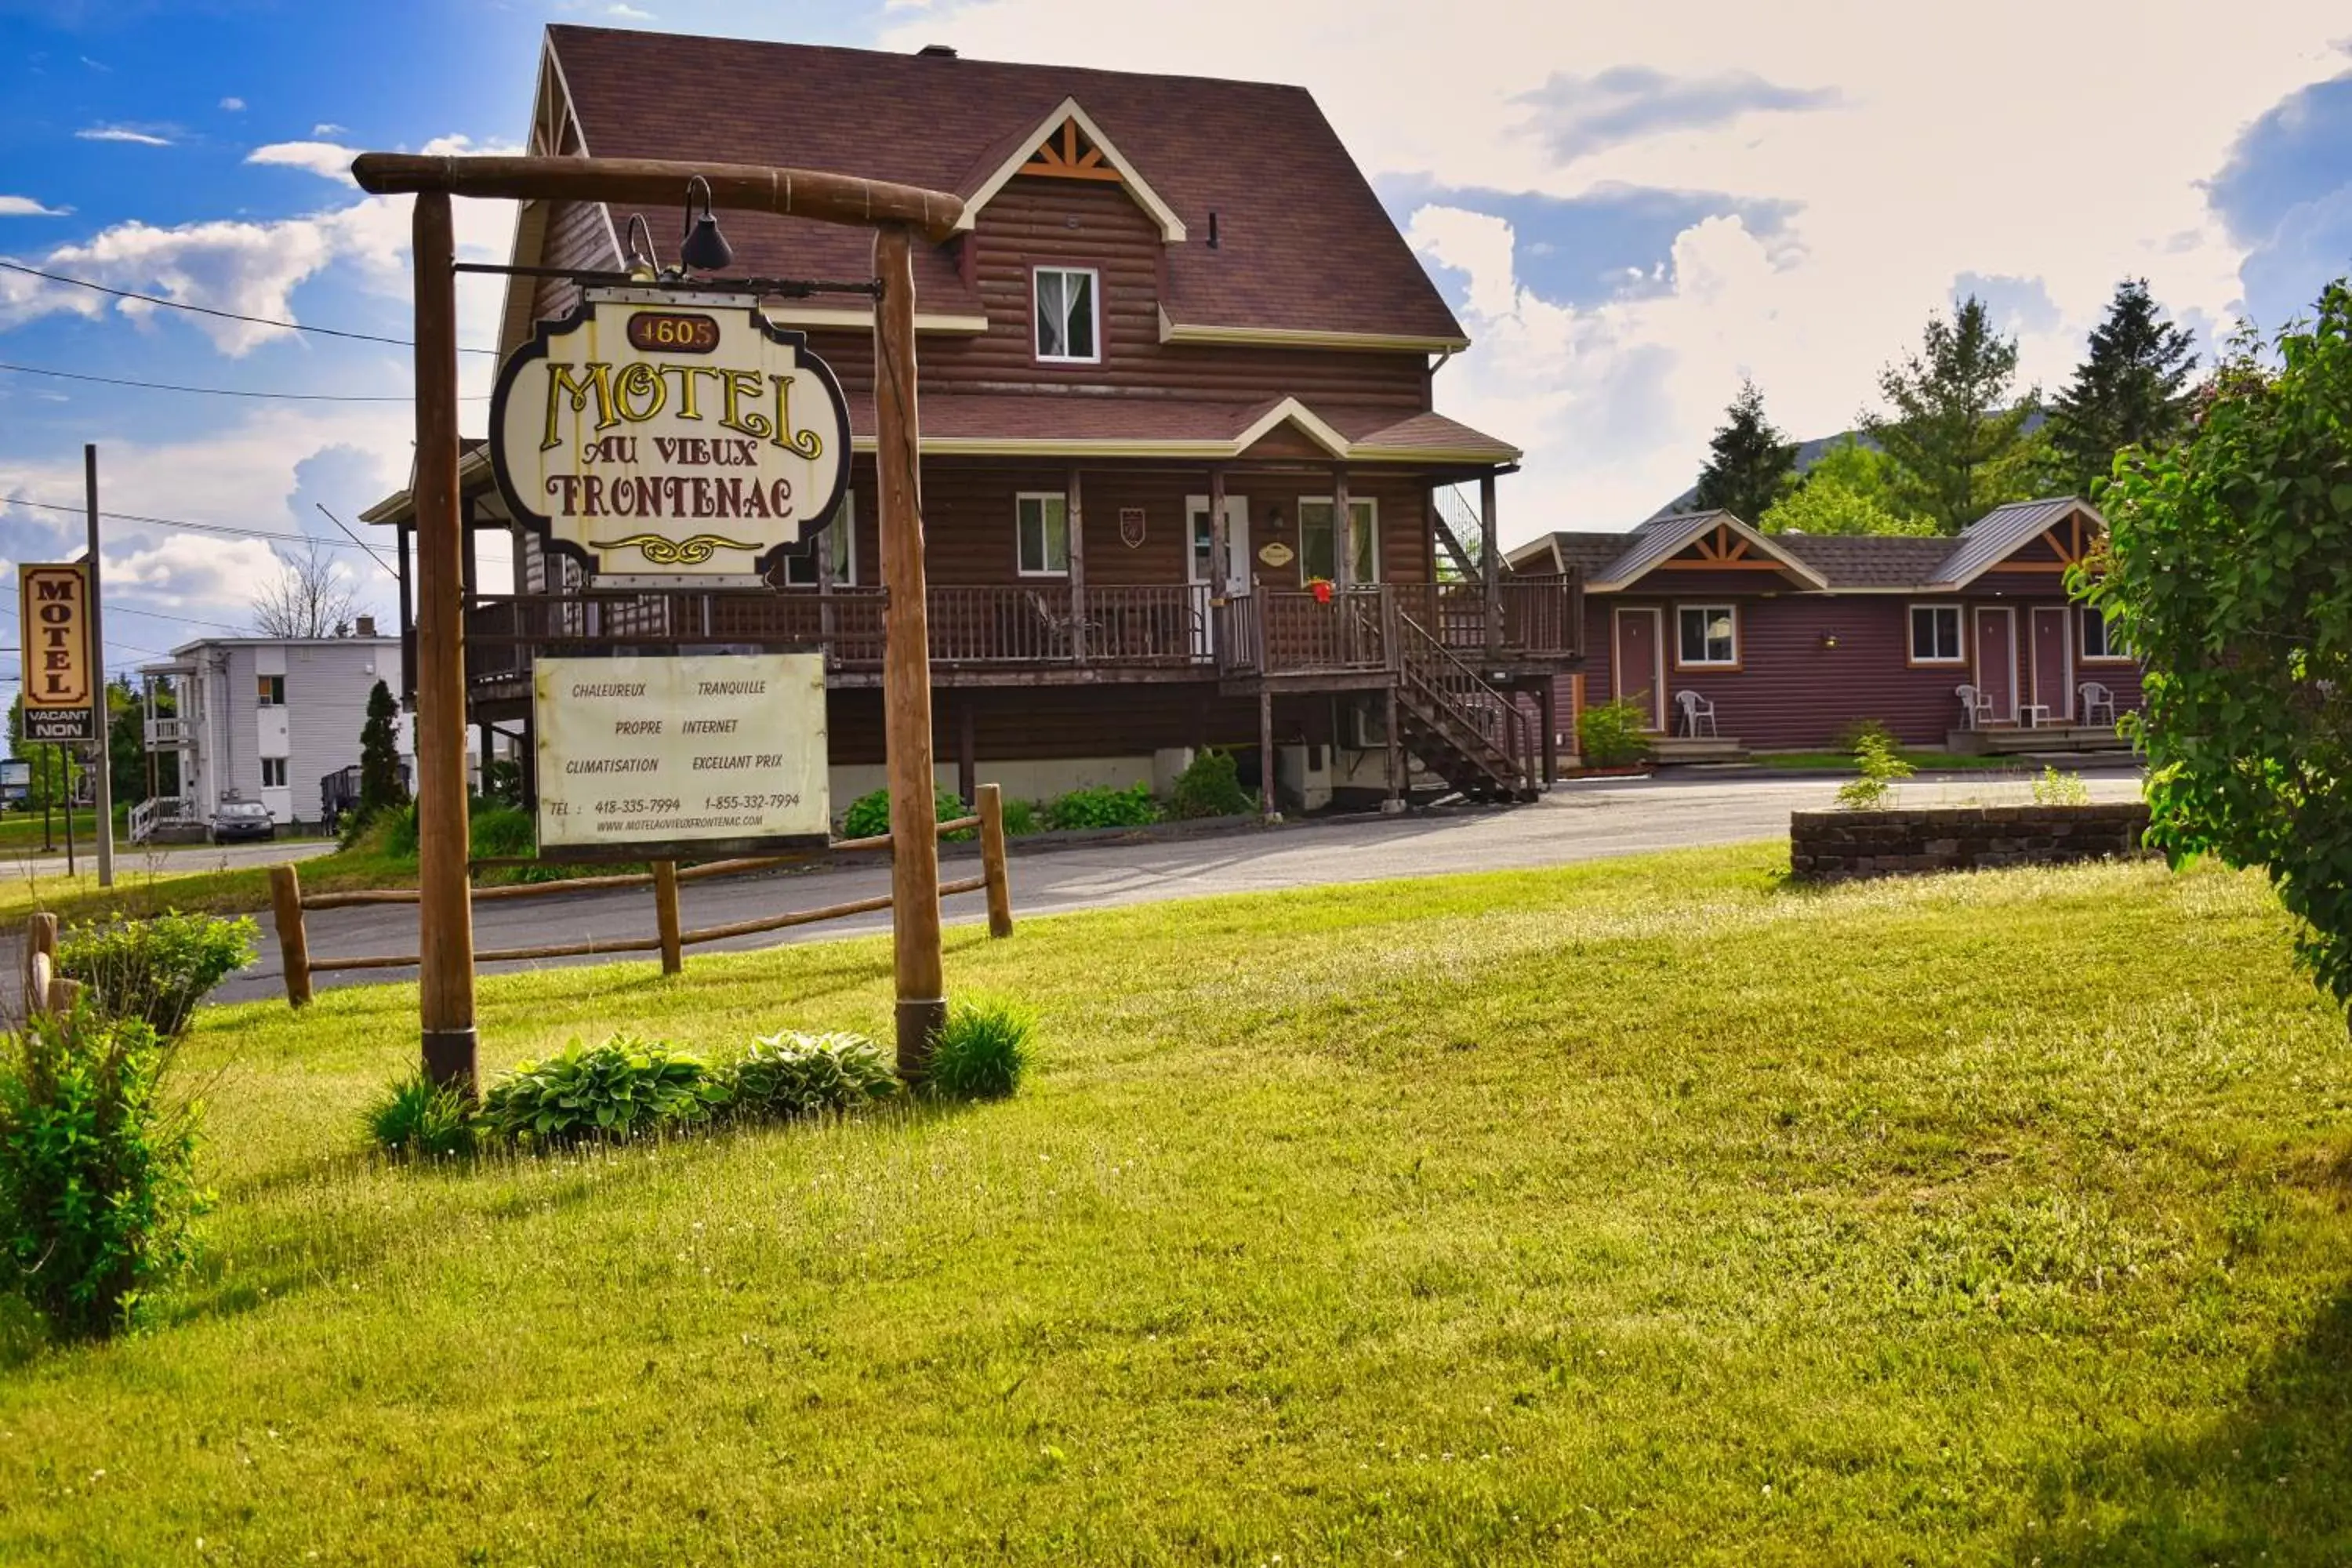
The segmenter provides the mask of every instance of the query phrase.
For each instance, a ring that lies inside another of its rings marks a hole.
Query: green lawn
[[[1971,771],[2010,771],[2027,777],[2040,770],[2013,756],[1992,754],[1970,754],[1939,751],[1906,749],[1900,755],[1921,772]],[[1757,752],[1750,759],[1757,763],[1776,768],[1848,773],[1858,772],[1855,757],[1851,751],[1833,750],[1814,752]]]
[[[393,1169],[362,1152],[356,1110],[414,1052],[414,987],[332,991],[301,1018],[273,1004],[211,1012],[184,1058],[211,1102],[209,1262],[154,1332],[100,1349],[0,1348],[0,1561],[11,1563],[2339,1563],[2352,1557],[2352,1051],[2344,1025],[2290,968],[2288,927],[2258,879],[2131,865],[1789,891],[1764,847],[1030,920],[1009,942],[950,933],[952,984],[1025,997],[1044,1015],[1044,1065],[1013,1102],[466,1169]],[[640,963],[485,980],[481,1020],[493,1065],[625,1025],[718,1051],[777,1026],[886,1027],[887,947],[860,941],[694,960],[678,982]]]

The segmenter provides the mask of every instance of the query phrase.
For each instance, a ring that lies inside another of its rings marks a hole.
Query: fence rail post
[[[992,939],[1011,936],[1013,924],[1007,868],[1001,785],[987,782],[977,788],[977,808],[981,822],[982,846],[990,933]]]
[[[664,860],[654,862],[652,868],[662,969],[665,975],[676,975],[683,971],[683,948],[678,895],[677,868],[675,861]]]
[[[51,912],[36,912],[28,917],[24,957],[23,974],[26,1016],[29,1016],[46,1011],[49,979],[53,972],[58,932],[58,918]]]
[[[273,911],[289,1006],[300,1008],[312,1001],[311,972],[309,956],[299,875],[296,866],[288,864],[270,868],[270,882]]]

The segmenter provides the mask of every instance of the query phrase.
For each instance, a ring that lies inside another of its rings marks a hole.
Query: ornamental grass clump
[[[185,1273],[194,1256],[194,1220],[209,1204],[194,1179],[198,1108],[166,1105],[160,1091],[173,1047],[142,1020],[110,1016],[86,1001],[64,1017],[34,1016],[21,1032],[0,1040],[0,1278],[64,1337],[96,1337],[138,1322],[154,1297]]]
[[[944,1024],[934,1035],[926,1070],[925,1085],[933,1095],[954,1100],[998,1099],[1013,1095],[1034,1057],[1034,1018],[1029,1012],[1001,1000],[979,999],[954,1003]]]
[[[451,1159],[471,1155],[477,1144],[473,1109],[459,1089],[433,1083],[418,1070],[393,1082],[363,1112],[362,1120],[373,1140],[386,1154],[405,1159]]]
[[[668,1126],[701,1122],[724,1102],[725,1086],[711,1076],[699,1058],[675,1050],[666,1043],[618,1034],[602,1045],[588,1047],[576,1039],[562,1052],[543,1061],[522,1063],[485,1093],[478,1117],[481,1129],[492,1136],[525,1144],[561,1146],[589,1141],[624,1141]]]
[[[887,1060],[871,1038],[854,1033],[802,1034],[789,1031],[755,1039],[742,1056],[719,1068],[715,1075],[728,1118],[739,1121],[793,1120],[815,1115],[845,1113],[894,1095],[899,1087]]]
[[[84,983],[98,1007],[110,1016],[142,1021],[166,1039],[183,1033],[197,1004],[231,973],[253,962],[257,927],[251,918],[171,912],[147,919],[127,919],[75,925],[62,934],[56,955],[58,973]]]

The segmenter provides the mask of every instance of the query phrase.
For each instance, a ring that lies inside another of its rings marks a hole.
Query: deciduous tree
[[[1741,391],[1727,409],[1726,424],[1712,437],[1710,459],[1699,475],[1694,500],[1696,510],[1725,510],[1748,522],[1759,519],[1787,488],[1797,447],[1784,439],[1765,416],[1761,393],[1752,381],[1743,381]]]
[[[2194,428],[2175,445],[2127,456],[2105,493],[2112,532],[2104,576],[2077,573],[2077,587],[2105,611],[2145,661],[2146,712],[2137,730],[2150,763],[2151,839],[2175,859],[2210,852],[2231,866],[2264,868],[2284,905],[2302,923],[2298,957],[2338,1004],[2352,1004],[2352,288],[2338,280],[2320,299],[2316,321],[2280,333],[2268,355],[2250,338],[2232,345]]]
[[[1759,524],[1766,532],[1799,532],[1816,535],[1932,534],[1937,531],[1934,521],[1905,510],[1895,492],[1896,476],[1893,460],[1851,437],[1827,450],[1807,469],[1798,485],[1763,514]]]
[[[2011,395],[2019,354],[2015,340],[1999,336],[1982,302],[1971,295],[1956,308],[1950,320],[1931,316],[1920,348],[1882,372],[1878,385],[1892,412],[1863,414],[1860,425],[1898,466],[1897,494],[1907,510],[1927,516],[1943,533],[1957,533],[1991,509],[2028,495],[2036,444],[2027,428],[2038,404],[2038,393],[2030,389],[2021,399]]]
[[[289,638],[322,638],[349,636],[356,612],[356,600],[342,573],[314,539],[300,554],[279,554],[280,574],[257,591],[252,604],[256,626],[266,636]]]
[[[2187,427],[2190,393],[2188,384],[2196,365],[2193,336],[2187,329],[2163,321],[2145,279],[2127,279],[2118,286],[2105,320],[2091,335],[2086,358],[2052,406],[2048,431],[2054,475],[2071,492],[2089,498],[2095,484],[2108,478],[2116,453],[2132,446],[2154,447],[2174,439]]]

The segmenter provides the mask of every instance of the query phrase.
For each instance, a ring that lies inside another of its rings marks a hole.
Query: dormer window
[[[1098,323],[1098,279],[1094,269],[1040,268],[1034,272],[1034,355],[1042,363],[1098,363],[1100,359]]]

